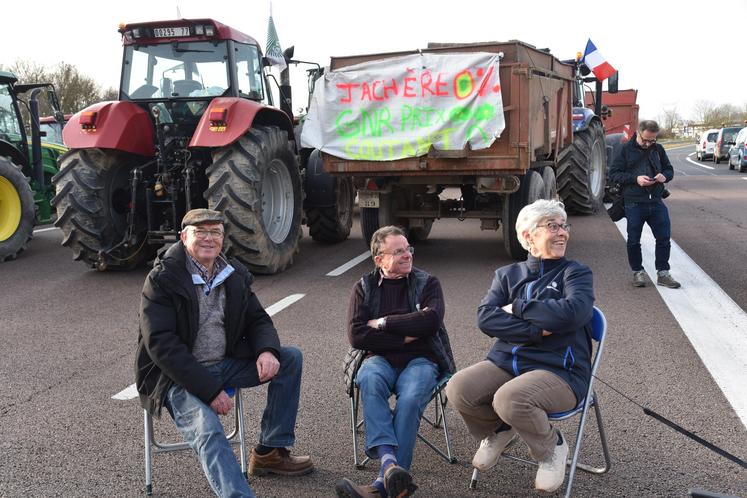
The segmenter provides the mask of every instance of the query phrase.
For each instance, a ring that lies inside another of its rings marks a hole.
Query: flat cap
[[[182,229],[190,225],[197,225],[207,223],[225,223],[221,212],[209,209],[200,208],[198,209],[193,209],[187,212],[183,218],[181,225]]]

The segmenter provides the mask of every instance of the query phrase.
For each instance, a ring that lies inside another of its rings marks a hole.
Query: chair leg
[[[440,406],[440,412],[441,422],[443,426],[448,458],[449,463],[457,463],[457,459],[453,456],[447,422],[445,415],[446,401],[443,396],[443,392],[439,392],[437,405]]]
[[[245,430],[244,419],[243,400],[241,394],[241,390],[237,388],[235,398],[235,408],[236,426],[238,430],[241,465],[241,469],[244,476],[248,479],[247,458],[247,452],[245,438]]]
[[[470,490],[475,490],[477,489],[477,485],[479,474],[479,472],[477,468],[473,468],[473,471],[469,487]]]
[[[357,434],[358,425],[357,421],[358,403],[356,397],[357,393],[350,397],[350,419],[353,444],[353,454],[354,464],[357,469],[362,469],[367,461],[367,457],[365,461],[361,462],[358,455],[359,453]]]
[[[145,474],[146,496],[152,496],[152,451],[151,444],[153,427],[152,426],[152,420],[150,414],[145,410],[143,410],[144,416],[144,447],[145,469]]]

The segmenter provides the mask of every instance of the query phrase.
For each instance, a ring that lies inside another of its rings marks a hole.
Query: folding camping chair
[[[152,459],[153,453],[159,453],[190,449],[189,445],[185,442],[167,443],[158,442],[155,437],[153,427],[153,419],[148,411],[143,410],[144,416],[145,484],[146,482],[146,495],[152,495]],[[236,389],[234,399],[234,427],[232,432],[226,436],[230,443],[239,445],[242,472],[247,478],[247,455],[245,443],[245,430],[243,416],[243,401],[241,395],[241,389]],[[226,388],[226,391],[230,396],[232,388]]]
[[[363,469],[370,459],[367,455],[361,460],[359,453],[359,447],[358,436],[364,423],[363,418],[359,420],[360,402],[360,390],[355,382],[355,377],[365,355],[363,351],[351,349],[346,359],[346,375],[347,393],[349,397],[351,430],[353,438],[353,459],[356,469]],[[445,452],[418,431],[417,437],[433,450],[442,458],[449,463],[456,463],[457,459],[452,454],[451,444],[445,412],[447,400],[444,390],[452,374],[445,374],[440,377],[431,395],[429,403],[434,401],[435,415],[433,420],[427,417],[426,410],[420,418],[435,428],[443,427],[446,450]],[[350,362],[354,363],[349,373],[347,367]]]
[[[607,325],[606,319],[600,308],[594,307],[592,321],[592,337],[597,343],[596,351],[593,355],[591,375],[586,396],[575,408],[567,412],[548,414],[549,420],[554,422],[568,419],[576,415],[581,415],[575,444],[573,450],[573,456],[571,461],[567,462],[570,466],[565,496],[567,498],[571,497],[571,491],[576,469],[577,468],[593,474],[604,474],[612,467],[600,408],[599,399],[593,388],[594,379],[600,363],[606,337]],[[589,411],[593,405],[605,462],[603,467],[596,467],[582,463],[578,461],[586,423]],[[537,465],[535,462],[505,453],[503,457],[533,465]],[[479,471],[474,468],[469,488],[476,489]],[[516,441],[516,436],[512,442]]]

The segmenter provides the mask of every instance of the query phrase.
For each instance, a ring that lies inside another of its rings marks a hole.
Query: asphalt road
[[[2,327],[0,357],[0,497],[135,497],[144,494],[142,413],[136,400],[121,401],[110,398],[132,383],[139,294],[147,269],[126,273],[96,273],[73,261],[68,250],[59,246],[61,233],[54,230],[40,232],[18,260],[0,265]],[[609,338],[599,378],[635,400],[743,459],[747,458],[747,432],[654,288],[632,289],[623,238],[603,211],[595,216],[572,217],[573,230],[568,256],[588,264],[594,270],[597,305],[608,315]],[[260,497],[332,497],[334,482],[344,476],[368,483],[375,473],[374,466],[360,472],[352,466],[348,403],[342,384],[341,363],[346,348],[345,327],[347,302],[352,285],[371,266],[367,261],[334,278],[325,274],[365,251],[357,223],[349,240],[334,246],[318,245],[306,237],[295,265],[281,275],[258,277],[253,287],[266,307],[294,293],[305,296],[273,317],[284,344],[298,345],[306,356],[295,452],[312,454],[318,470],[305,478],[252,478],[252,487]],[[599,477],[580,472],[573,486],[576,496],[685,496],[690,487],[747,497],[747,471],[645,415],[641,409],[600,382],[598,388],[613,460],[612,471]],[[742,309],[747,309],[747,273],[742,262],[747,234],[747,177],[719,164],[713,171],[690,163],[684,158],[694,147],[669,151],[678,173],[668,203],[672,215],[674,239]],[[435,224],[429,241],[417,245],[415,264],[440,277],[447,300],[446,322],[459,368],[482,360],[492,342],[475,328],[475,308],[488,288],[495,268],[508,263],[500,233],[480,231],[478,222],[442,220]],[[421,443],[416,448],[413,470],[422,497],[537,496],[532,488],[534,469],[506,461],[482,476],[478,491],[468,491],[471,458],[476,448],[455,411],[448,409],[457,465],[446,464]],[[187,498],[212,496],[196,459],[189,451],[154,456],[154,496]],[[255,441],[264,398],[263,388],[245,392],[249,444]],[[599,444],[591,422],[582,457],[599,462]],[[176,438],[168,418],[155,424],[160,438]],[[575,423],[567,422],[560,427],[569,436],[575,432]],[[424,433],[437,437],[439,432],[426,429]]]

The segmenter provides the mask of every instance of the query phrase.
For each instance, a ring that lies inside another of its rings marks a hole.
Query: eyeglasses
[[[415,251],[415,248],[413,246],[409,246],[406,248],[400,248],[392,252],[380,252],[377,254],[384,255],[391,255],[395,257],[399,257],[403,256],[406,252],[412,255]]]
[[[219,229],[212,229],[194,228],[190,227],[192,231],[196,238],[201,239],[206,239],[210,236],[215,239],[221,239],[225,236],[223,230]]]
[[[652,139],[645,139],[641,137],[643,136],[639,136],[639,138],[643,144],[647,144],[652,145],[656,143],[657,141],[657,139],[656,138]]]
[[[543,227],[552,233],[557,233],[561,228],[568,233],[570,232],[571,228],[571,224],[566,223],[562,224],[559,224],[555,222],[548,222],[547,224],[541,225],[536,225],[535,228]]]

